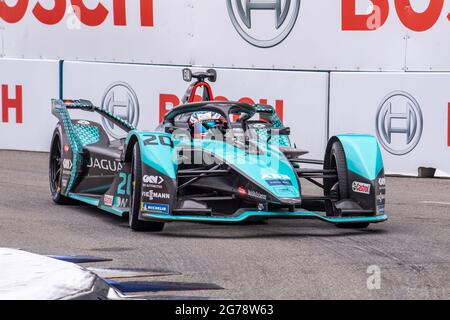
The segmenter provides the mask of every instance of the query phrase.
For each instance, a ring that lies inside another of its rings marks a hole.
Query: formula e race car
[[[266,105],[253,105],[237,102],[214,101],[209,82],[216,81],[217,73],[213,70],[195,73],[186,68],[183,72],[184,81],[196,80],[189,87],[181,105],[169,112],[155,131],[140,131],[121,118],[84,100],[52,100],[52,112],[59,120],[52,139],[49,166],[51,195],[55,203],[83,202],[119,216],[128,216],[130,228],[137,231],[161,231],[165,223],[174,221],[228,223],[237,223],[249,220],[264,220],[272,218],[316,218],[343,228],[364,228],[371,224],[385,221],[385,183],[383,162],[377,141],[373,136],[343,134],[330,138],[323,161],[303,158],[308,152],[294,147],[289,138],[290,128],[284,126],[273,107]],[[71,120],[68,111],[77,109],[97,113],[124,131],[124,138],[111,140],[100,123],[86,120]],[[322,189],[319,195],[311,196],[303,194],[301,185],[307,181]],[[203,89],[202,100],[196,93]]]

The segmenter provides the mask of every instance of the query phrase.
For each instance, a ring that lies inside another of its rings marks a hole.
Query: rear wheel
[[[333,198],[333,201],[326,201],[325,207],[327,216],[337,216],[338,213],[335,207],[335,202],[349,198],[349,191],[348,172],[347,163],[343,147],[340,141],[335,141],[331,146],[330,150],[326,157],[324,165],[324,169],[332,169],[336,170],[337,176],[336,178],[332,178],[324,179],[324,190],[325,196]],[[335,227],[349,229],[359,229],[368,227],[370,223],[338,223]]]
[[[52,199],[56,204],[62,205],[71,203],[70,199],[66,197],[61,194],[62,170],[63,170],[62,161],[62,142],[60,136],[59,130],[57,128],[53,135],[50,152],[49,163],[49,180],[50,188]]]
[[[132,230],[137,231],[146,231],[157,232],[162,231],[164,227],[164,223],[160,222],[153,222],[143,221],[139,220],[139,216],[141,207],[142,183],[142,164],[140,151],[139,144],[135,143],[133,150],[131,172],[131,184],[132,188],[130,198],[130,202],[129,225]]]

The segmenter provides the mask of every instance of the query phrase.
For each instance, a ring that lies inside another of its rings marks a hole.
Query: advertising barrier
[[[332,73],[330,83],[330,133],[352,132],[369,133],[377,135],[382,149],[387,173],[411,175],[418,175],[418,167],[428,167],[437,168],[437,176],[450,177],[450,106],[450,93],[449,88],[450,74],[438,73]]]
[[[2,36],[2,55],[9,58],[52,59],[178,65],[212,66],[230,68],[257,68],[261,69],[371,71],[450,71],[450,28],[450,1],[438,0],[267,0],[229,0],[217,1],[195,0],[168,0],[164,1],[146,0],[135,1],[117,0],[6,0],[0,2],[0,25]]]
[[[176,67],[150,66],[96,63],[66,62],[64,66],[64,98],[71,99],[83,98],[126,119],[141,130],[154,130],[166,113],[179,104],[189,84],[182,79],[182,68]],[[268,104],[273,105],[284,120],[286,126],[291,126],[293,139],[300,148],[311,151],[311,156],[322,158],[326,143],[328,92],[328,73],[308,72],[266,71],[217,69],[218,81],[212,84],[214,99]],[[124,134],[105,120],[104,124],[108,133],[114,137],[119,137]],[[73,114],[84,119],[102,121],[98,118],[88,118],[96,115],[79,113]]]
[[[51,135],[54,129],[57,120],[50,116],[50,100],[54,97],[58,97],[58,92],[59,74],[57,61],[14,60],[4,59],[0,59],[0,85],[1,89],[0,96],[0,149],[24,150],[33,151],[47,151],[50,145]]]

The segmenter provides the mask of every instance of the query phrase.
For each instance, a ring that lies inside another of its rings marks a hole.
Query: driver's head
[[[209,111],[201,111],[197,112],[194,112],[191,116],[189,120],[189,124],[193,129],[193,133],[195,138],[200,138],[205,137],[209,129],[210,130],[216,128],[220,126],[223,126],[226,121],[224,117],[220,114],[215,112]]]

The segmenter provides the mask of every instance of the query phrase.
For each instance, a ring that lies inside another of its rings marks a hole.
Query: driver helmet
[[[189,123],[191,127],[193,127],[194,138],[202,138],[206,136],[208,131],[209,130],[214,128],[218,125],[223,125],[226,121],[224,117],[220,114],[215,112],[209,111],[201,111],[199,112],[194,112],[189,119]]]

